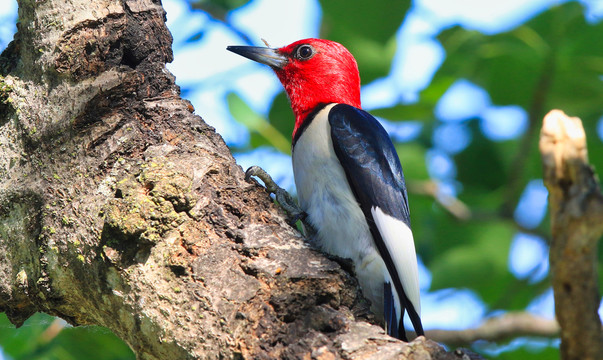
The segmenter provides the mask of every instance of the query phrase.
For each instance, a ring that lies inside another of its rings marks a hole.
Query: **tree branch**
[[[426,337],[435,341],[447,344],[453,346],[467,346],[478,340],[482,340],[494,342],[503,341],[522,336],[530,336],[551,338],[559,335],[559,324],[554,320],[542,318],[526,312],[519,312],[517,313],[509,313],[488,319],[478,327],[473,329],[459,330],[430,330],[426,332]]]
[[[528,114],[528,127],[519,141],[519,147],[511,163],[510,172],[506,189],[506,198],[501,207],[502,213],[511,217],[526,184],[522,180],[521,174],[525,173],[526,166],[531,153],[536,150],[535,144],[540,117],[544,114],[545,108],[545,103],[552,84],[555,64],[554,60],[555,52],[551,51],[546,58],[529,105]]]
[[[598,242],[603,232],[603,199],[596,176],[588,162],[585,133],[579,118],[569,117],[559,110],[553,110],[545,116],[541,132],[540,145],[544,168],[544,182],[549,192],[549,209],[551,218],[552,238],[550,253],[551,272],[555,301],[556,316],[561,326],[561,351],[562,359],[599,359],[603,351],[603,334],[598,311],[600,300],[597,270]]]
[[[463,202],[456,197],[440,192],[440,184],[434,180],[428,180],[426,181],[420,181],[408,182],[408,191],[415,194],[433,197],[435,201],[457,219],[462,221],[469,220],[472,216],[471,209]]]

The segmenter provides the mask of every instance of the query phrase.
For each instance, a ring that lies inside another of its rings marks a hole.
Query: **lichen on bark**
[[[192,179],[185,175],[171,169],[173,164],[163,162],[161,158],[157,158],[141,165],[139,170],[131,169],[124,179],[117,180],[110,190],[115,195],[103,209],[105,222],[101,237],[101,243],[104,248],[104,253],[111,261],[124,267],[130,266],[132,261],[143,262],[148,255],[150,248],[158,243],[169,232],[173,230],[174,235],[169,235],[172,239],[180,232],[187,232],[187,230],[178,228],[192,218],[186,212],[191,210],[196,201],[195,197],[191,190]]]

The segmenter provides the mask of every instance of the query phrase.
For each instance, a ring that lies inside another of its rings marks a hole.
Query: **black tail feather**
[[[387,333],[391,336],[402,340],[407,341],[406,335],[404,329],[403,322],[402,324],[403,314],[400,318],[400,320],[398,323],[397,313],[395,307],[394,295],[392,291],[391,284],[386,282],[384,285],[384,311],[385,325]]]
[[[421,320],[419,315],[411,302],[407,299],[405,294],[403,292],[400,300],[401,302],[401,315],[399,321],[398,320],[395,305],[394,295],[390,283],[384,283],[384,314],[386,330],[389,335],[404,341],[408,341],[407,339],[403,322],[405,307],[408,312],[409,317],[417,335],[418,336],[423,336],[424,332]]]

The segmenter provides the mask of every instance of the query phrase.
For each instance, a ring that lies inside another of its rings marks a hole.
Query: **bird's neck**
[[[296,111],[294,108],[295,122],[294,129],[292,134],[292,138],[296,138],[295,137],[298,131],[303,125],[306,121],[311,121],[312,116],[311,115],[313,114],[315,107],[316,109],[319,105],[318,103],[314,108],[314,109],[309,109]]]
[[[350,105],[359,108],[361,108],[359,92],[355,92],[348,89],[336,89],[334,92],[332,87],[328,93],[301,91],[298,89],[285,87],[291,103],[291,107],[295,116],[295,123],[292,137],[295,138],[297,132],[303,125],[306,121],[310,121],[317,110],[330,103],[341,103]]]
[[[303,124],[308,119],[310,114],[321,104],[336,103],[342,103],[360,108],[360,78],[356,67],[347,70],[336,67],[327,68],[323,67],[308,70],[311,75],[305,73],[299,69],[291,68],[286,68],[276,72],[287,93],[296,120],[292,136],[295,138],[296,133]]]
[[[311,109],[302,113],[296,115],[294,130],[292,134],[292,144],[294,145],[296,141],[299,137],[303,131],[303,128],[307,127],[314,118],[318,112],[325,108],[329,103],[319,103]]]

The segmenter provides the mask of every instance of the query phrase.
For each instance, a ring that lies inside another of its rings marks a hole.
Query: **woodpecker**
[[[304,39],[280,48],[245,46],[228,46],[227,50],[271,67],[284,87],[296,118],[292,138],[292,158],[295,182],[300,206],[307,215],[305,220],[316,230],[316,241],[325,252],[344,258],[352,259],[358,280],[365,297],[371,301],[371,309],[377,317],[383,319],[387,333],[407,342],[403,324],[404,313],[407,312],[417,335],[424,335],[420,314],[418,271],[413,235],[411,230],[407,191],[400,161],[388,134],[376,119],[361,108],[359,71],[354,57],[344,46],[336,42],[322,39]]]

